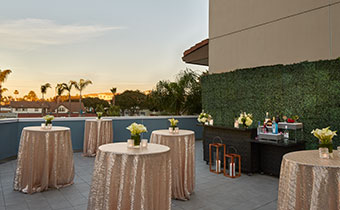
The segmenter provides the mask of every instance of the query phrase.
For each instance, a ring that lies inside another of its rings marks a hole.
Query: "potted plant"
[[[202,114],[201,112],[198,118],[197,117],[198,122],[202,124],[203,125],[207,125],[212,124],[212,122],[213,120],[211,115],[202,111]]]
[[[328,126],[327,128],[320,129],[316,129],[311,132],[317,139],[318,137],[319,143],[319,150],[320,152],[320,148],[328,148],[328,152],[329,152],[331,158],[333,155],[333,145],[332,141],[333,137],[337,135],[335,131],[330,130]],[[321,154],[320,155],[321,157]]]
[[[47,115],[42,118],[45,120],[45,128],[51,129],[52,127],[52,121],[54,118],[54,116],[52,115]]]
[[[243,127],[248,128],[253,122],[252,118],[252,114],[247,113],[249,114],[245,113],[247,112],[244,112],[240,113],[240,115],[237,121],[238,121],[239,125],[243,125]]]
[[[99,112],[95,113],[97,114],[97,119],[100,120],[102,118],[103,112]]]
[[[169,132],[172,133],[178,133],[179,131],[179,129],[177,125],[179,121],[174,119],[173,117],[172,119],[168,119],[170,123]]]
[[[135,123],[133,123],[129,126],[127,128],[131,133],[131,138],[134,142],[134,146],[137,147],[140,145],[141,137],[140,139],[140,134],[146,132],[147,132],[147,128],[143,125],[142,124],[138,124],[134,122]]]

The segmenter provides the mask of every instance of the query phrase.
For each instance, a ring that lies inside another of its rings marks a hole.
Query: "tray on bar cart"
[[[261,133],[258,135],[258,139],[259,141],[270,142],[275,142],[277,143],[283,140],[283,134],[279,134],[267,133]]]

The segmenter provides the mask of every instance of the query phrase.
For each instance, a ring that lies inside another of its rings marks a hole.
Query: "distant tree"
[[[63,83],[59,83],[56,85],[57,99],[57,116],[59,115],[58,106],[59,108],[60,98],[62,94],[65,90],[63,85],[61,84]]]
[[[24,100],[29,101],[38,101],[38,98],[36,94],[32,89],[28,94],[24,96]]]
[[[200,112],[202,107],[201,102],[201,90],[200,75],[190,69],[186,69],[178,74],[175,82],[165,81],[159,81],[156,86],[156,89],[152,91],[150,95],[151,99],[149,100],[153,106],[159,110],[166,111],[175,114],[179,115],[186,114],[196,114]]]
[[[120,108],[121,107],[117,106],[110,105],[106,110],[106,116],[120,116]]]
[[[15,100],[17,100],[17,95],[18,97],[19,92],[20,91],[16,90],[12,93],[15,95]]]
[[[126,90],[128,91],[125,91],[121,94],[120,95],[116,95],[116,104],[121,108],[124,113],[125,110],[129,110],[132,115],[134,115],[138,109],[141,109],[145,107],[146,95],[141,92],[138,90],[134,91],[130,90]]]
[[[42,85],[41,86],[42,100],[44,100],[44,96],[47,92],[47,89],[50,88],[51,88],[51,87],[50,83],[44,83],[46,84]]]
[[[110,90],[113,95],[112,98],[112,105],[115,106],[115,95],[117,91],[117,88],[114,87],[113,86]]]
[[[69,118],[71,115],[71,93],[72,87],[77,83],[74,81],[70,80],[68,84],[66,83],[62,83],[62,85],[65,91],[66,90],[68,92],[68,96],[69,108],[70,112],[69,110]]]
[[[2,92],[5,92],[3,91],[2,90],[2,85],[6,80],[9,74],[13,72],[12,71],[8,69],[6,70],[1,70],[0,68],[0,102],[2,98]]]
[[[80,94],[79,101],[79,108],[80,106],[79,112],[80,110],[79,114],[81,117],[81,112],[82,96],[82,92],[88,85],[92,84],[92,81],[88,80],[80,79],[78,84],[77,81],[74,85],[77,90],[78,90]]]
[[[109,103],[107,101],[97,98],[92,98],[88,97],[83,99],[83,103],[86,109],[91,111],[93,112],[97,112],[97,107],[102,106],[104,110],[107,107],[109,107]]]
[[[2,94],[7,91],[9,90],[6,88],[1,88],[0,91],[0,95],[4,95]],[[5,97],[1,97],[0,100],[0,104],[1,106],[1,102],[7,103],[6,102],[8,99]]]

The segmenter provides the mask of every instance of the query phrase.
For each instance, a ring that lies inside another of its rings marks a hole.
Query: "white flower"
[[[133,123],[129,126],[127,128],[129,131],[130,129],[131,135],[138,135],[144,132],[147,132],[147,130],[145,126],[141,124],[138,124],[134,122],[135,123]]]
[[[253,115],[248,113],[248,115],[246,112],[241,112],[239,118],[237,120],[239,124],[242,124],[248,127],[253,123],[252,116]]]
[[[53,120],[54,118],[54,116],[52,115],[47,115],[43,117],[44,120],[49,122]]]
[[[249,117],[247,117],[245,122],[246,126],[248,126],[249,127],[252,123],[253,122],[251,118]]]
[[[203,123],[207,122],[208,121],[212,120],[212,116],[210,114],[204,113],[202,110],[202,114],[201,112],[198,118],[197,117],[198,122]]]
[[[170,121],[171,127],[176,127],[178,122],[180,121],[174,119],[174,118],[170,119],[167,119]]]
[[[327,128],[320,129],[316,129],[311,132],[313,135],[319,139],[321,143],[326,144],[326,143],[330,143],[332,142],[332,138],[337,135],[336,132],[337,131],[331,131],[328,126]]]

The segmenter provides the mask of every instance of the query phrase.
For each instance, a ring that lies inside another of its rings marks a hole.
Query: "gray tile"
[[[30,209],[45,209],[43,210],[47,209],[50,210],[51,208],[48,203],[47,200],[43,199],[37,200],[39,199],[34,199],[36,200],[32,200],[26,201],[29,208]]]
[[[244,174],[239,178],[233,179],[209,172],[209,166],[203,160],[202,141],[196,141],[196,184],[195,191],[191,196],[190,200],[186,201],[172,200],[172,210],[202,210],[249,209],[267,210],[276,209],[278,185],[278,178],[255,174],[251,177]],[[94,162],[95,158],[84,157],[79,153],[74,153],[75,173],[74,184],[65,188],[48,190],[41,193],[36,193],[29,195],[18,192],[13,190],[13,181],[16,161],[11,161],[4,164],[0,164],[0,210],[6,209],[35,209],[44,209],[48,210],[52,209],[65,210],[71,209],[76,210],[87,210],[88,198],[92,176]]]
[[[8,205],[6,205],[6,210],[29,210],[29,208],[26,203],[22,203],[18,202],[19,203]]]
[[[75,206],[74,209],[77,210],[87,210],[87,203],[79,206]]]

